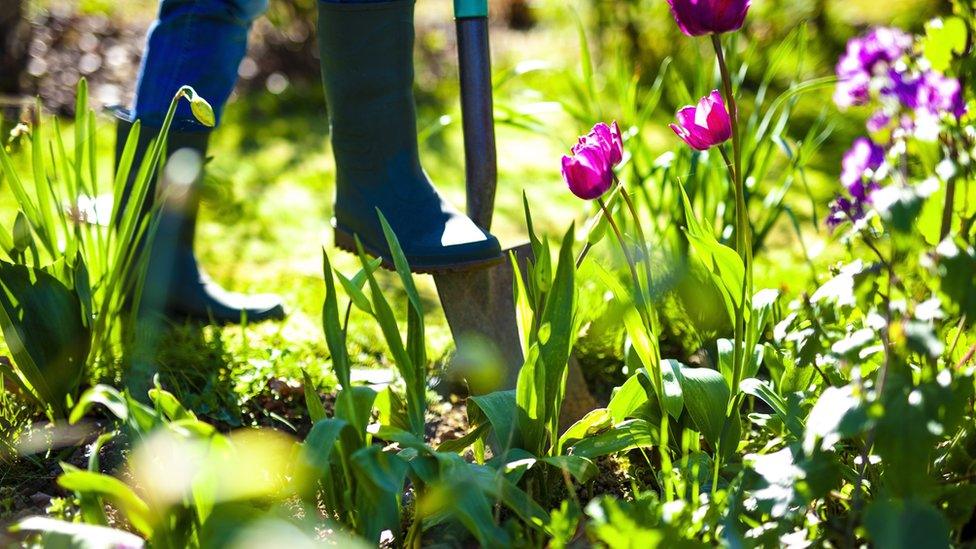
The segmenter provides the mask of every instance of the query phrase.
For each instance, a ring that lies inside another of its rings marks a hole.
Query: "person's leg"
[[[133,116],[148,125],[160,126],[174,95],[181,86],[189,85],[213,106],[218,121],[228,98],[238,78],[238,68],[246,52],[247,35],[253,21],[267,9],[267,0],[161,0],[157,19],[150,28],[136,88]],[[189,107],[184,101],[179,108],[176,119],[181,122],[194,120]]]
[[[253,20],[266,9],[267,0],[161,0],[157,21],[151,26],[140,71],[133,113],[119,112],[118,148],[121,152],[133,120],[140,120],[141,130],[135,165],[139,165],[151,139],[157,135],[173,97],[181,86],[189,85],[213,106],[218,121],[237,78],[238,66],[245,53],[247,33]],[[245,317],[251,322],[284,317],[284,311],[279,299],[269,295],[249,296],[227,292],[210,280],[199,268],[194,252],[194,236],[199,203],[199,185],[202,177],[197,176],[191,182],[178,209],[164,208],[149,254],[150,264],[143,302],[151,309],[159,309],[175,319],[192,319],[206,322],[233,323]],[[167,153],[173,158],[181,149],[190,149],[201,162],[206,158],[210,130],[195,120],[186,101],[181,101],[176,117],[167,138]],[[161,194],[152,189],[149,200]],[[142,209],[147,212],[150,204],[143,204]]]
[[[331,124],[331,135],[337,170],[334,226],[337,246],[355,252],[355,237],[359,238],[367,252],[391,262],[390,253],[376,211],[382,212],[396,235],[412,269],[421,272],[439,272],[472,268],[500,262],[503,258],[498,241],[442,199],[425,174],[419,161],[413,88],[414,0],[391,0],[363,2],[341,2],[321,0],[319,4],[319,41],[324,85]]]

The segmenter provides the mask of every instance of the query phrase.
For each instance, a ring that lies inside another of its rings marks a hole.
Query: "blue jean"
[[[132,116],[153,127],[161,125],[174,95],[181,86],[189,85],[212,105],[218,120],[238,78],[238,67],[246,52],[247,36],[253,21],[267,10],[268,0],[161,0],[157,17],[148,32],[147,42],[138,77]],[[180,101],[173,128],[185,131],[204,128],[194,120],[187,101]],[[386,0],[320,0],[335,3],[380,2]]]

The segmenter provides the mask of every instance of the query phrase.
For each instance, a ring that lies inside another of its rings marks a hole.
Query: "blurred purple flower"
[[[570,190],[578,197],[585,200],[593,200],[600,197],[609,190],[612,185],[613,179],[611,168],[606,156],[600,146],[596,145],[577,146],[573,156],[564,156],[562,160],[562,174]]]
[[[865,211],[863,203],[858,203],[842,196],[838,196],[830,206],[830,213],[826,220],[828,228],[832,230],[845,222],[850,221],[855,222],[861,220],[865,215]]]
[[[889,125],[893,117],[883,110],[881,110],[874,113],[867,121],[867,129],[871,132],[876,132],[880,131]]]
[[[734,31],[741,28],[751,4],[751,0],[668,0],[673,16],[682,32],[690,36],[699,36],[711,34],[719,34]]]
[[[890,85],[881,91],[883,95],[895,97],[906,108],[917,112],[922,111],[926,114],[932,115],[951,114],[960,118],[966,111],[961,88],[958,80],[930,70],[926,71],[919,75],[892,69],[889,73]]]
[[[871,79],[868,73],[858,72],[845,77],[841,77],[837,84],[834,95],[835,104],[840,108],[845,109],[853,106],[866,104],[870,98],[870,85]]]
[[[945,113],[960,117],[966,112],[959,80],[928,70],[921,79],[918,91],[918,99],[919,107],[933,113]]]
[[[835,103],[842,108],[865,104],[870,98],[870,82],[872,77],[884,71],[909,51],[913,43],[912,36],[898,29],[879,27],[862,36],[851,39],[847,45],[846,53],[840,58],[836,67],[836,72],[839,82],[834,97]]]
[[[857,138],[852,147],[845,153],[842,163],[843,168],[841,178],[843,184],[856,198],[864,200],[865,196],[859,196],[853,189],[863,181],[864,177],[868,171],[872,172],[881,167],[885,159],[885,150],[870,139],[865,137]]]
[[[709,95],[701,99],[697,106],[688,106],[679,110],[676,116],[678,124],[671,124],[670,128],[689,145],[697,150],[704,151],[716,145],[723,143],[732,137],[731,120],[724,101],[719,91],[715,90]]]
[[[871,172],[878,170],[883,164],[885,160],[885,149],[867,138],[861,137],[856,140],[851,148],[844,156],[841,181],[850,196],[838,196],[831,205],[831,212],[826,222],[831,229],[846,221],[856,221],[864,217],[867,205],[871,203],[871,194],[881,187],[875,180],[865,177]]]
[[[846,76],[859,72],[865,72],[869,74],[876,74],[876,70],[882,64],[882,70],[902,57],[910,50],[913,44],[913,39],[911,35],[897,28],[878,27],[873,29],[866,34],[852,39],[848,42],[846,52],[840,59],[837,66],[838,76]]]
[[[623,146],[622,135],[618,124],[615,120],[610,126],[602,122],[595,125],[589,134],[579,138],[578,144],[573,147],[572,151],[575,155],[586,146],[595,145],[600,147],[611,166],[615,166],[621,162],[623,157]]]

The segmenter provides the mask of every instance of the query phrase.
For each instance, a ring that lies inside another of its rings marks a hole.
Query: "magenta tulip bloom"
[[[701,99],[697,106],[689,106],[681,109],[676,115],[678,124],[670,124],[671,129],[690,146],[699,151],[704,151],[716,145],[723,143],[731,138],[732,133],[731,120],[723,99],[719,91],[715,90],[708,96]]]
[[[562,174],[571,192],[583,200],[593,200],[600,197],[609,190],[613,182],[612,166],[601,144],[593,143],[581,144],[574,147],[572,156],[564,156],[562,160]]]
[[[673,15],[680,29],[689,36],[699,36],[711,34],[720,34],[741,29],[752,0],[668,0]]]
[[[623,153],[623,144],[620,129],[616,121],[609,126],[602,122],[595,125],[591,132],[585,136],[579,137],[579,143],[573,147],[573,154],[577,154],[583,147],[590,145],[595,145],[600,147],[611,166],[615,166],[622,161]]]
[[[562,160],[562,174],[569,188],[577,197],[587,200],[592,200],[600,197],[610,189],[614,181],[613,168],[623,160],[623,144],[621,132],[617,122],[611,124],[597,123],[588,134],[580,137],[578,143],[572,147],[572,156],[564,156]]]

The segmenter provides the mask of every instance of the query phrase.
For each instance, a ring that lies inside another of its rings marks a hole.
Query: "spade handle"
[[[468,216],[483,229],[490,230],[492,220],[497,179],[497,158],[495,136],[488,22],[488,0],[454,0],[457,35],[466,181],[466,207]]]

